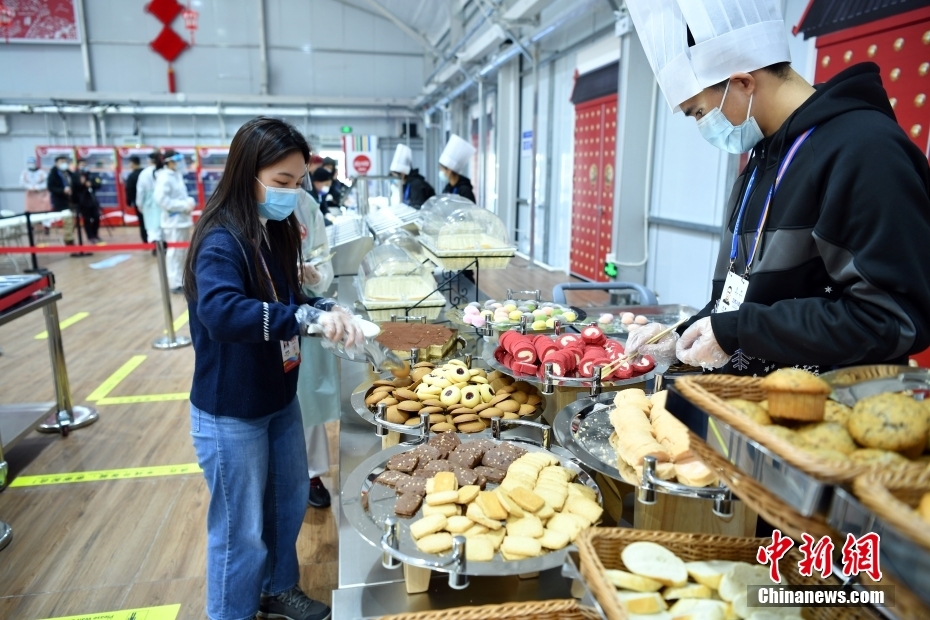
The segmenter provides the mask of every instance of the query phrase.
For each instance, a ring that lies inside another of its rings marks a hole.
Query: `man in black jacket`
[[[73,206],[73,179],[69,167],[69,160],[67,156],[62,155],[55,157],[55,165],[47,177],[47,187],[50,193],[51,204],[54,210],[62,213],[63,237],[65,245],[73,245],[74,221],[72,210]]]
[[[390,174],[401,182],[401,201],[408,206],[418,209],[431,197],[435,195],[435,191],[416,168],[412,168],[412,151],[406,144],[399,144],[396,148],[394,157],[390,167]]]
[[[329,197],[337,206],[342,204],[343,199],[347,194],[349,190],[349,186],[341,182],[337,177],[336,168],[337,170],[337,161],[328,157],[323,159],[321,168],[329,172],[331,177],[331,182],[329,190]]]
[[[137,155],[131,155],[129,161],[131,171],[126,180],[125,185],[125,197],[127,206],[134,209],[138,217],[141,238],[143,243],[147,243],[148,239],[144,221],[141,210],[136,204],[137,189],[138,179],[143,169],[141,166],[141,160]]]
[[[83,221],[85,234],[89,243],[99,243],[100,211],[99,203],[96,197],[96,192],[103,185],[100,177],[89,170],[86,160],[78,159],[75,176],[76,178],[73,186],[74,199]]]
[[[930,342],[930,173],[927,159],[897,124],[876,64],[854,65],[815,89],[781,60],[758,69],[749,64],[728,68],[729,78],[712,84],[678,103],[686,115],[695,117],[704,138],[731,153],[752,149],[752,156],[730,195],[710,303],[685,326],[676,351],[681,361],[734,374],[765,374],[781,366],[800,366],[815,372],[841,366],[878,363],[906,363],[907,356],[926,349]],[[723,304],[724,286],[742,287],[742,298]],[[696,33],[690,61],[697,67],[704,60],[696,52],[702,41]]]

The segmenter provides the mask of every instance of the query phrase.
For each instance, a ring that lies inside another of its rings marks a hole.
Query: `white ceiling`
[[[450,18],[450,0],[374,0],[380,5],[414,30],[434,44],[438,41],[449,28]],[[350,4],[368,12],[377,11],[365,0],[343,0],[344,4]]]

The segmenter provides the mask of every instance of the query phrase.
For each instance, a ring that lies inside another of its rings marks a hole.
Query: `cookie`
[[[428,444],[422,444],[411,450],[407,453],[415,455],[419,458],[419,462],[421,466],[433,460],[436,460],[440,458],[440,451],[435,447]]]
[[[849,454],[850,460],[856,463],[868,465],[874,465],[891,466],[909,464],[909,460],[896,452],[870,448],[858,449]]]
[[[482,421],[472,421],[474,422],[469,422],[458,425],[458,431],[466,433],[477,433],[482,432],[488,428]]]
[[[423,496],[416,493],[404,493],[395,501],[394,511],[396,515],[403,517],[412,517],[417,513],[423,500]]]
[[[469,504],[476,499],[480,491],[480,487],[476,485],[466,485],[460,487],[458,491],[458,498],[456,503],[463,505]]]
[[[836,422],[821,422],[823,423],[805,425],[799,428],[796,435],[796,444],[802,447],[817,449],[835,450],[844,454],[848,455],[855,451],[858,447],[843,425]]]
[[[421,519],[411,524],[410,529],[411,536],[416,539],[441,531],[447,526],[447,518],[440,515],[433,515]]]
[[[845,427],[848,425],[849,418],[852,413],[852,409],[844,404],[831,400],[827,400],[825,407],[824,422],[836,422]]]
[[[479,478],[477,474],[474,470],[457,466],[455,466],[452,472],[454,474],[459,487],[466,486],[479,486]]]
[[[468,538],[466,546],[466,561],[470,562],[474,561],[483,562],[492,561],[495,553],[495,549],[493,541],[485,536],[479,535]]]
[[[447,460],[434,460],[427,463],[423,467],[424,471],[443,472],[452,472],[454,469],[454,464]]]
[[[735,398],[726,400],[730,406],[736,409],[742,414],[759,424],[764,425],[771,425],[772,421],[768,413],[755,402],[742,399]]]
[[[386,470],[374,479],[374,483],[394,488],[401,481],[411,477],[406,473],[398,471]]]
[[[856,442],[865,447],[901,452],[908,451],[921,452],[926,445],[928,430],[928,422],[926,413],[921,405],[911,397],[903,394],[884,393],[864,398],[857,402],[849,419],[848,426],[849,433]]]
[[[407,453],[400,453],[389,458],[386,464],[386,468],[389,470],[400,471],[405,473],[409,473],[416,469],[419,462],[418,455]]]
[[[426,496],[426,488],[427,478],[410,476],[409,478],[398,481],[394,487],[398,494],[417,494],[422,496]]]
[[[501,469],[481,465],[473,469],[478,475],[486,478],[488,482],[495,484],[500,484],[506,475],[506,471]]]
[[[451,550],[453,541],[450,533],[443,532],[428,535],[416,541],[417,547],[425,553],[434,554],[438,554]]]

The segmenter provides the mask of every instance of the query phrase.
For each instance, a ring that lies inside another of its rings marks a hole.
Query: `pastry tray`
[[[425,251],[426,256],[441,269],[455,271],[469,268],[473,263],[477,261],[479,269],[502,269],[506,268],[515,254],[517,248],[511,246],[489,249],[441,250],[434,246],[431,239],[421,234],[418,238]]]
[[[618,315],[629,312],[635,315],[643,315],[651,322],[656,322],[668,325],[672,325],[683,319],[689,318],[698,312],[694,307],[678,304],[663,304],[661,305],[624,306],[594,307],[589,307],[585,309],[588,315],[608,336],[627,335],[629,331],[628,326],[621,323]],[[606,325],[597,322],[597,318],[604,313],[609,313],[615,316],[614,322]]]
[[[380,549],[386,519],[396,516],[393,509],[397,496],[394,489],[373,482],[378,475],[383,472],[388,459],[396,454],[413,449],[408,445],[398,445],[375,454],[364,461],[350,474],[342,490],[342,508],[350,523],[366,541]],[[468,562],[463,574],[474,576],[494,576],[523,575],[560,567],[564,564],[570,545],[562,550],[550,552],[543,556],[515,561],[505,561],[498,552],[491,562]],[[414,518],[398,518],[400,530],[399,541],[399,552],[415,563],[441,562],[449,558],[449,553],[442,556],[424,553],[417,548],[410,534],[409,525],[422,517],[422,507]],[[599,489],[593,479],[569,453],[557,447],[553,447],[548,451],[558,458],[561,465],[577,473],[576,481],[589,487],[597,493],[599,505],[603,503]],[[490,432],[459,436],[463,443],[490,438]],[[535,444],[507,439],[532,452],[547,452],[544,448]],[[432,567],[441,572],[453,572],[452,568]],[[498,486],[489,484],[488,489]]]
[[[775,453],[693,404],[672,385],[669,392],[666,408],[715,451],[731,463],[767,488],[770,492],[793,508],[804,517],[827,514],[833,494],[834,485],[818,480],[790,464]]]
[[[855,406],[856,402],[863,398],[883,393],[909,391],[922,391],[926,394],[930,386],[930,370],[906,366],[879,365],[870,367],[850,367],[822,374],[820,378],[827,382],[833,389],[832,398],[850,407]],[[874,374],[874,377],[866,378],[865,374]]]
[[[551,334],[557,333],[555,327],[542,330],[535,330],[530,325],[526,325],[518,321],[507,321],[487,323],[484,327],[477,328],[463,321],[464,310],[452,309],[446,312],[446,318],[452,322],[464,328],[472,328],[480,335],[488,337],[496,341],[502,333],[514,329],[526,335]],[[588,324],[583,322],[588,316],[585,310],[575,307],[569,306],[577,315],[577,321],[561,323],[561,328],[571,327],[579,331]]]
[[[828,524],[843,535],[851,534],[857,538],[867,533],[874,532],[880,536],[880,567],[889,571],[925,603],[930,607],[930,590],[927,586],[930,582],[930,555],[896,529],[886,524],[856,498],[851,491],[842,487],[837,487],[834,492],[834,497],[827,519]]]
[[[366,381],[356,387],[350,397],[350,404],[357,414],[369,423],[375,426],[379,426],[375,419],[375,415],[369,406],[365,404],[365,400],[374,388],[373,381]],[[539,395],[542,401],[537,408],[537,413],[532,415],[519,418],[521,420],[533,421],[538,419],[545,410],[548,404],[547,396],[539,391]],[[418,436],[422,433],[418,426],[410,426],[407,433],[400,433],[403,435],[409,435]],[[380,379],[392,379],[393,375],[389,372],[386,372],[381,375]],[[472,434],[464,433],[459,433],[460,435],[481,436],[482,432]],[[436,362],[438,365],[442,362]]]
[[[610,392],[591,398],[582,398],[562,409],[556,416],[553,423],[553,429],[557,443],[571,453],[585,466],[610,478],[631,485],[619,472],[616,450],[609,444],[609,437],[615,431],[608,415],[614,406],[615,392]],[[692,487],[676,483],[670,488],[655,484],[655,491],[664,494],[679,496],[712,499],[727,493],[720,487]],[[630,486],[641,487],[641,483]]]
[[[538,388],[542,395],[545,383],[536,375],[529,375],[517,374],[511,369],[499,363],[494,357],[496,347],[489,343],[484,348],[483,359],[490,369],[501,372],[518,380],[524,381]],[[667,368],[658,365],[652,371],[623,380],[604,380],[600,382],[602,391],[614,391],[653,380],[657,374],[662,374]],[[567,387],[582,390],[591,388],[592,380],[579,378],[567,378],[565,379],[553,379],[552,383],[553,387]]]

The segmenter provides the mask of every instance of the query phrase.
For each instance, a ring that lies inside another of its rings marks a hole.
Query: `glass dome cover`
[[[409,232],[403,229],[397,229],[392,231],[383,233],[377,237],[381,245],[391,245],[403,249],[415,257],[423,251],[418,240]]]
[[[461,198],[452,196],[456,201],[438,202],[421,217],[420,228],[421,235],[436,249],[447,251],[472,250],[491,250],[511,247],[505,226],[499,218],[488,210],[476,207],[469,201],[470,207],[460,204]]]
[[[393,301],[420,300],[429,295],[435,288],[435,281],[430,268],[426,266],[404,249],[396,245],[379,245],[371,250],[361,263],[358,273],[358,283],[360,292],[365,300],[378,301]]]

